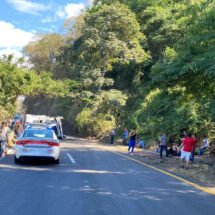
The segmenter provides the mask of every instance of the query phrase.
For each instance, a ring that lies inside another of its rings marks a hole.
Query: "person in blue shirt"
[[[139,146],[140,148],[144,148],[144,144],[145,145],[143,140],[142,139],[141,137],[139,141]]]
[[[131,153],[132,156],[133,154],[136,143],[136,132],[134,128],[130,133],[129,137],[130,137],[129,143],[128,152]],[[131,148],[131,152],[130,150]]]
[[[123,135],[122,136],[123,140],[122,143],[123,145],[127,145],[128,143],[128,137],[129,133],[127,128],[124,128]]]

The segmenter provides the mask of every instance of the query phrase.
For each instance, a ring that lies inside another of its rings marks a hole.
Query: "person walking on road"
[[[165,134],[163,134],[160,138],[160,157],[162,160],[163,154],[163,150],[167,151],[166,152],[166,157],[168,157],[167,142],[167,138]]]
[[[124,128],[123,135],[122,136],[123,140],[122,143],[123,145],[127,145],[128,143],[128,137],[129,133],[127,128]]]
[[[113,129],[111,130],[110,139],[110,144],[114,144],[115,134],[115,130]]]
[[[181,152],[181,162],[180,167],[184,168],[182,167],[184,167],[184,161],[185,163],[185,168],[188,169],[189,161],[190,161],[191,153],[193,152],[193,148],[194,144],[193,145],[193,140],[190,133],[189,134],[188,132],[187,137],[185,137],[182,144],[183,144],[183,146]]]
[[[131,133],[129,135],[130,138],[129,143],[128,152],[132,154],[130,155],[133,155],[136,142],[136,133],[135,129],[132,129]]]

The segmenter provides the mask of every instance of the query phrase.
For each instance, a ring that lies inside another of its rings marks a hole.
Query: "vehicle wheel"
[[[17,158],[16,157],[15,155],[14,157],[14,161],[16,164],[20,164],[21,162],[21,160]]]
[[[54,164],[59,164],[60,162],[59,158],[56,160],[54,160]]]

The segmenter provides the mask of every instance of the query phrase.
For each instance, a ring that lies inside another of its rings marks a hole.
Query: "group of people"
[[[23,130],[23,126],[21,122],[20,121],[12,122],[13,121],[9,119],[8,121],[2,121],[0,125],[0,157],[8,156],[7,155],[7,150],[9,146],[13,146],[13,145],[15,141],[16,137],[20,136]]]
[[[134,153],[134,149],[137,144],[137,138],[136,131],[135,129],[131,129],[130,133],[127,128],[124,128],[124,130],[122,136],[122,144],[124,145],[128,145],[128,152],[132,154],[131,155]],[[114,128],[111,132],[110,137],[110,143],[113,144],[114,144],[115,132]],[[138,146],[141,148],[144,148],[144,142],[141,137],[139,140]]]
[[[180,139],[181,143],[179,144],[175,143],[174,142],[172,147],[167,147],[167,138],[165,134],[163,134],[160,138],[160,144],[159,142],[160,148],[160,158],[162,158],[164,149],[166,152],[166,158],[171,152],[171,154],[176,156],[180,156],[181,160],[180,166],[183,167],[185,167],[187,170],[190,161],[194,162],[194,158],[196,153],[196,147],[198,143],[198,140],[194,134],[183,132],[183,138]],[[202,143],[199,150],[199,156],[202,156],[204,152],[209,146],[209,141],[206,135],[205,135],[202,141]]]
[[[166,152],[166,156],[167,158],[170,154],[174,156],[180,156],[181,160],[181,167],[186,167],[187,169],[190,161],[192,161],[193,163],[196,152],[196,147],[198,143],[198,140],[194,134],[184,132],[183,133],[183,138],[181,138],[180,143],[175,143],[174,139],[169,138],[169,141],[166,135],[164,133],[159,139],[159,146],[157,150],[160,154],[160,158],[162,159],[164,150]],[[122,144],[124,145],[128,145],[128,152],[132,154],[134,153],[134,149],[137,144],[137,138],[136,131],[137,130],[133,129],[129,132],[127,128],[124,128],[124,130],[122,136]],[[206,135],[205,135],[202,141],[202,143],[199,149],[199,156],[202,156],[205,151],[209,146],[209,141]],[[114,145],[115,134],[115,130],[113,129],[110,134],[110,143]],[[140,148],[144,148],[144,142],[140,137],[138,145]],[[171,147],[168,147],[168,143],[171,143]]]

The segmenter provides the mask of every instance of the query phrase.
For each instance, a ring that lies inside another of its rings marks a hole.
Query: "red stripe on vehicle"
[[[29,140],[20,140],[15,142],[17,143],[15,144],[20,145],[33,144],[38,145],[36,144],[40,144],[44,145],[45,144],[51,146],[59,146],[59,143],[57,142],[41,141]]]

